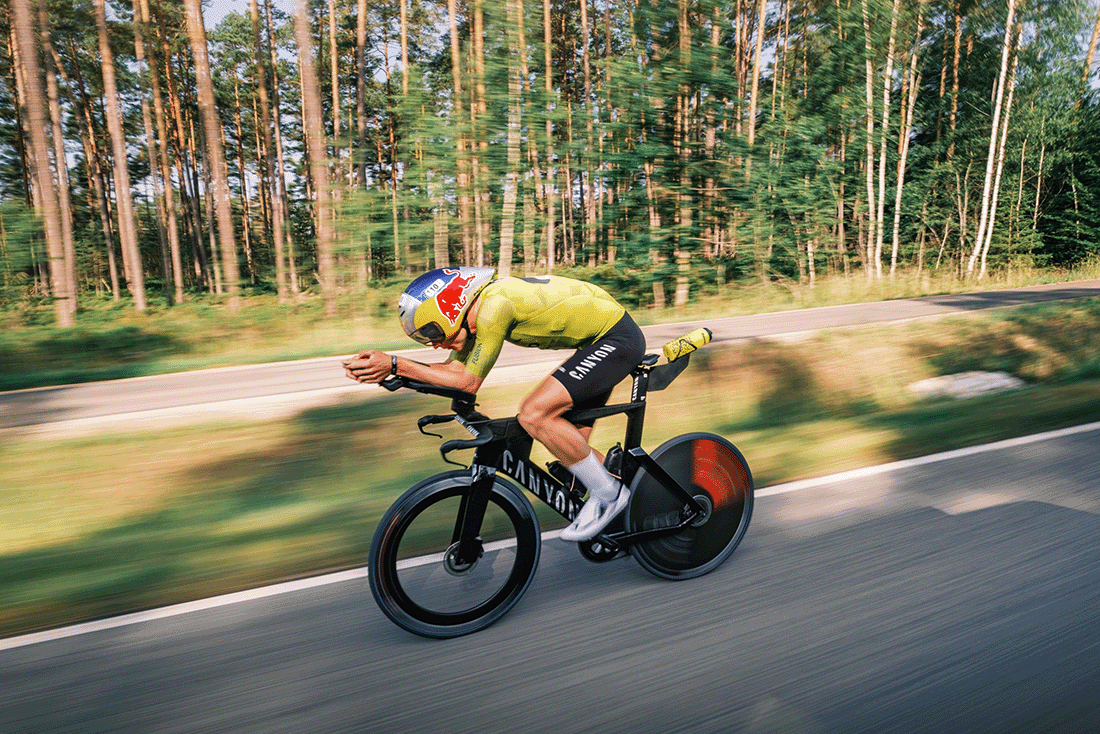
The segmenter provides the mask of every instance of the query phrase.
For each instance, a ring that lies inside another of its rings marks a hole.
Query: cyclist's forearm
[[[483,380],[470,373],[463,364],[453,361],[449,361],[441,363],[427,364],[403,357],[397,357],[397,374],[415,381],[425,382],[439,386],[457,389],[476,394]]]

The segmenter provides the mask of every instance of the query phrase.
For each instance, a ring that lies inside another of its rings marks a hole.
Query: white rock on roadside
[[[1025,387],[1026,382],[1007,373],[1000,372],[971,371],[922,380],[911,384],[907,388],[918,396],[927,398],[938,397],[966,398]]]

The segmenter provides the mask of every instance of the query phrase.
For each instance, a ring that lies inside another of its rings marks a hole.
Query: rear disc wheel
[[[753,504],[753,485],[750,471],[744,458],[732,443],[718,435],[706,433],[693,433],[676,437],[661,445],[652,455],[656,462],[703,505],[705,513],[677,533],[637,543],[629,549],[639,564],[648,571],[662,578],[685,579],[703,575],[720,565],[737,547],[749,525]],[[685,503],[669,491],[643,469],[637,473],[632,484],[632,494],[624,522],[628,533],[677,525],[686,515]]]

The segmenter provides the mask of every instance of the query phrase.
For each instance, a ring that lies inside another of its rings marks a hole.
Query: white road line
[[[954,450],[857,469],[826,476],[795,481],[756,490],[755,498],[768,497],[838,483],[845,482],[892,472],[985,453],[1018,447],[1049,440],[1100,430],[1100,421],[1088,424],[1081,425]]]
[[[368,575],[365,567],[320,576],[297,580],[126,615],[8,638],[0,640],[0,652],[107,630],[154,621],[349,581],[363,579]],[[755,495],[758,499],[805,490],[830,484],[846,482],[887,473],[990,452],[998,451],[1100,430],[1100,422],[1087,424],[955,450],[848,471],[826,476],[791,482],[757,490]],[[409,560],[402,567],[411,567],[432,562],[433,556]],[[560,534],[560,529],[543,533],[542,540],[556,539]]]

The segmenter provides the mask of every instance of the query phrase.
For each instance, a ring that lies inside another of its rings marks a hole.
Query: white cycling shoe
[[[592,539],[606,528],[609,523],[627,507],[631,492],[625,486],[621,486],[617,498],[609,503],[604,503],[594,498],[590,498],[582,507],[572,524],[561,532],[560,539],[567,541],[584,541]]]

